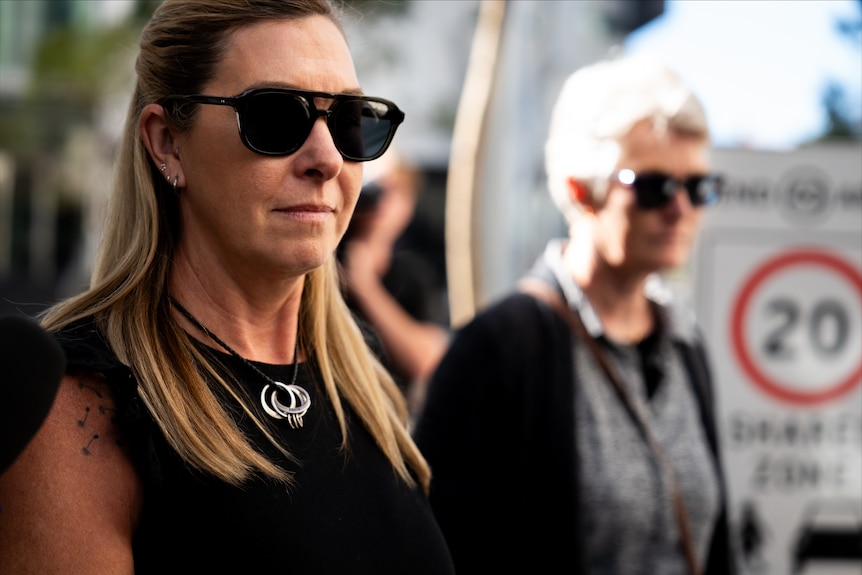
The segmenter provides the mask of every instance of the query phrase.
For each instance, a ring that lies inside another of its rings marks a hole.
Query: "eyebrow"
[[[321,92],[354,96],[362,96],[366,95],[362,89],[358,87],[335,92],[330,92],[322,90],[316,90],[300,87],[293,84],[281,82],[268,82],[259,82],[248,86],[240,91],[240,93],[253,89],[270,88],[293,90],[311,92]]]

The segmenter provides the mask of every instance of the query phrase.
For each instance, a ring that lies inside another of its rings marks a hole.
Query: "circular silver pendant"
[[[285,384],[279,381],[275,381],[271,384],[265,385],[261,393],[261,404],[265,412],[270,416],[276,419],[286,419],[293,429],[303,426],[303,417],[307,412],[311,404],[310,394],[303,387],[293,384]],[[286,395],[287,402],[282,402],[279,395]]]

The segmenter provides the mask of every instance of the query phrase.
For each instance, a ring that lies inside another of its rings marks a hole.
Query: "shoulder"
[[[526,293],[514,292],[505,296],[477,313],[473,319],[454,333],[449,350],[454,354],[460,350],[466,361],[474,362],[495,359],[507,364],[516,363],[545,362],[549,355],[563,348],[569,348],[571,341],[567,324],[547,304]]]
[[[502,298],[479,312],[466,324],[455,331],[447,351],[433,376],[433,384],[454,388],[457,393],[463,393],[468,387],[480,395],[484,394],[486,385],[496,389],[505,382],[515,388],[524,377],[547,373],[557,362],[553,359],[571,352],[571,338],[565,322],[546,304],[527,294],[515,292]]]
[[[122,368],[123,366],[98,328],[94,319],[89,318],[72,324],[53,334],[56,340],[65,352],[68,366],[73,369],[86,369],[104,373],[110,371]]]
[[[115,418],[121,419],[124,424],[141,422],[144,410],[137,395],[137,385],[130,367],[121,362],[98,327],[94,319],[90,318],[72,324],[53,334],[66,355],[66,372],[72,374],[93,374],[76,376],[77,381],[85,380],[98,381],[100,385],[110,389],[116,406]]]
[[[521,336],[525,337],[531,333],[547,329],[554,325],[556,318],[554,313],[547,305],[530,295],[519,292],[513,292],[479,311],[470,322],[458,331],[477,332],[487,332],[503,337]],[[520,330],[516,333],[511,332],[515,329]]]
[[[6,548],[28,548],[27,558],[19,558],[17,568],[50,571],[58,565],[69,565],[69,572],[99,571],[109,565],[131,565],[131,541],[142,499],[141,484],[116,421],[113,392],[101,375],[66,375],[60,385],[52,409],[35,436],[13,464],[0,478],[0,502],[3,506],[3,520],[0,524],[0,540]],[[75,549],[74,558],[68,557],[67,549]]]
[[[75,373],[66,375],[61,382],[52,408],[43,424],[21,457],[29,464],[43,471],[57,471],[49,474],[57,484],[94,481],[106,483],[103,487],[110,485],[112,477],[117,480],[112,489],[133,487],[136,477],[117,416],[115,394],[103,376],[90,373]],[[102,490],[97,490],[100,498],[109,498],[110,494]]]
[[[654,275],[649,277],[645,288],[645,294],[649,300],[658,306],[668,324],[667,327],[671,337],[685,346],[694,347],[703,347],[703,337],[698,319],[693,308],[689,302],[681,297],[665,284],[659,275]]]

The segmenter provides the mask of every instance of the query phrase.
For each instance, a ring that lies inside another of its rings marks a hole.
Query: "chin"
[[[285,268],[289,269],[294,272],[307,273],[324,265],[332,255],[324,246],[318,245],[307,245],[302,244],[294,246],[289,253],[280,255],[282,260],[281,265]]]
[[[650,267],[656,272],[664,272],[672,270],[685,264],[686,260],[685,254],[677,254],[667,254],[656,257],[654,256],[650,259],[652,264]]]

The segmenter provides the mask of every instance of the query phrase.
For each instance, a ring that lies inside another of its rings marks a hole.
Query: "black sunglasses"
[[[639,207],[643,209],[649,209],[658,208],[667,204],[676,194],[681,185],[685,188],[692,206],[704,206],[711,205],[717,202],[721,194],[723,183],[722,177],[717,174],[703,174],[689,176],[681,180],[662,172],[652,171],[637,173],[630,169],[623,169],[615,172],[610,179],[634,190],[636,200]]]
[[[299,149],[307,139],[317,118],[324,117],[336,148],[346,160],[361,162],[373,160],[381,156],[389,146],[398,126],[404,119],[404,113],[392,102],[384,99],[360,95],[340,94],[276,88],[260,88],[248,90],[234,97],[195,95],[174,95],[161,100],[163,104],[174,101],[230,106],[236,110],[239,134],[245,146],[256,153],[273,156],[290,155]],[[314,102],[315,98],[329,99],[333,101],[329,109],[319,109]]]

